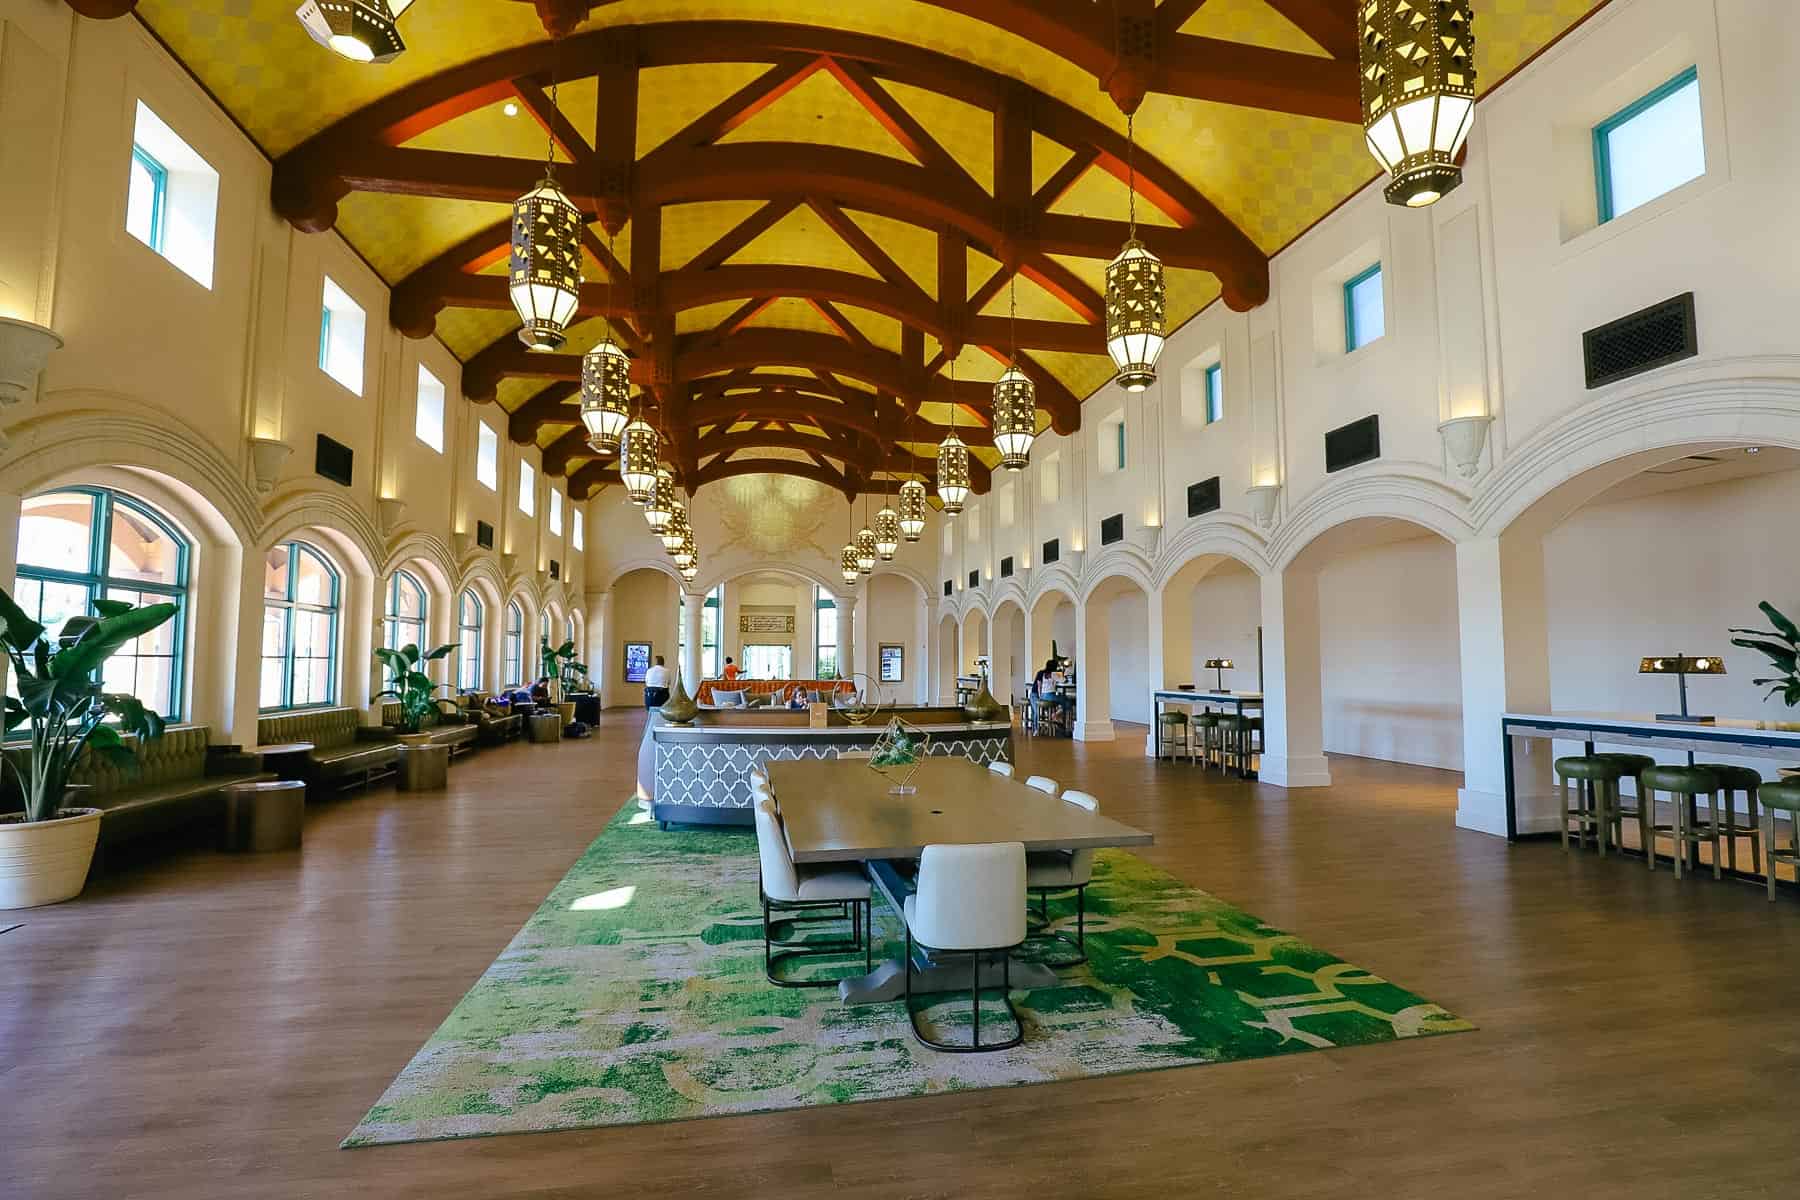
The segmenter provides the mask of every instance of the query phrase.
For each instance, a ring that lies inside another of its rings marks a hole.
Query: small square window
[[[1098,451],[1098,469],[1103,474],[1116,473],[1125,470],[1126,456],[1126,435],[1124,414],[1120,412],[1102,422],[1097,433]]]
[[[535,471],[527,460],[521,459],[520,464],[518,505],[521,512],[529,517],[535,515]]]
[[[415,434],[419,440],[441,454],[444,445],[443,430],[445,395],[444,385],[421,364],[418,372],[415,427]]]
[[[1215,363],[1206,369],[1204,378],[1205,386],[1205,422],[1209,424],[1222,420],[1224,415],[1222,377],[1222,364]]]
[[[1595,127],[1594,138],[1599,222],[1606,223],[1704,174],[1706,169],[1700,92],[1696,68],[1690,68]]]
[[[129,234],[210,290],[212,280],[219,174],[146,105],[139,100],[136,106],[126,202],[125,225]]]
[[[323,280],[319,367],[350,391],[360,396],[363,392],[365,311],[327,275]]]
[[[166,168],[141,146],[135,144],[133,148],[126,223],[127,231],[161,255],[165,242],[168,175]]]
[[[549,520],[550,532],[554,535],[561,535],[563,531],[563,504],[561,491],[553,490],[549,494]]]
[[[1381,265],[1377,263],[1344,283],[1344,300],[1346,352],[1353,352],[1385,335],[1385,315]]]
[[[1114,431],[1115,451],[1115,469],[1123,471],[1126,466],[1126,429],[1122,419],[1116,426]]]
[[[496,431],[484,421],[478,423],[476,475],[478,483],[490,490],[497,490],[498,482],[498,441]]]
[[[572,543],[576,551],[584,550],[584,514],[577,508],[572,510]]]

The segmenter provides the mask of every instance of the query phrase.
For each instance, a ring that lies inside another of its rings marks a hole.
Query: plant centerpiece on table
[[[450,685],[437,683],[421,669],[422,664],[442,659],[455,651],[459,643],[445,644],[423,655],[416,643],[409,643],[397,650],[384,647],[375,649],[375,655],[389,673],[390,686],[377,694],[376,699],[395,699],[400,705],[399,730],[403,736],[419,735],[427,723],[435,723],[440,714],[437,705],[437,692],[451,690]]]
[[[888,794],[901,795],[915,794],[917,790],[910,781],[927,754],[928,737],[923,731],[895,716],[872,748],[869,767],[894,783]]]
[[[11,692],[4,700],[4,729],[9,742],[20,727],[29,727],[29,738],[0,748],[0,787],[10,780],[16,787],[24,811],[0,819],[0,908],[27,907],[69,899],[82,891],[97,843],[100,810],[65,807],[71,777],[86,751],[123,767],[136,761],[127,734],[150,740],[163,734],[164,719],[133,696],[104,692],[101,666],[127,643],[151,632],[175,616],[176,606],[165,603],[137,608],[120,600],[94,599],[95,615],[70,617],[54,636],[24,612],[4,589],[0,589],[0,633],[11,669]]]
[[[1774,627],[1774,632],[1735,627],[1728,632],[1751,636],[1730,639],[1732,645],[1761,652],[1768,658],[1777,675],[1752,680],[1758,686],[1768,686],[1770,690],[1765,699],[1780,695],[1788,707],[1800,707],[1800,626],[1765,600],[1758,606]]]

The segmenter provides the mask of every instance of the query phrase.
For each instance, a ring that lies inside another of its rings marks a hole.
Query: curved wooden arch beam
[[[124,16],[134,11],[138,0],[68,0],[69,7],[78,14],[93,19],[109,20]]]
[[[302,230],[319,231],[335,223],[337,201],[353,188],[508,203],[536,182],[537,165],[520,160],[396,148],[401,143],[462,114],[515,94],[514,81],[550,70],[552,45],[542,43],[499,52],[410,85],[317,133],[276,162],[271,195],[277,211]],[[999,74],[945,55],[881,38],[779,23],[705,21],[623,26],[564,39],[564,61],[624,63],[640,67],[720,62],[785,63],[797,53],[854,61],[873,78],[894,80],[959,99],[1018,121],[1080,153],[1091,151],[1109,171],[1125,158],[1125,138],[1085,113]],[[1252,307],[1267,296],[1267,261],[1255,244],[1192,185],[1152,156],[1139,153],[1138,168],[1143,194],[1185,229],[1154,231],[1165,243],[1189,242],[1156,248],[1172,264],[1210,270],[1220,277],[1233,306]],[[940,192],[982,206],[974,225],[955,225],[1006,262],[1023,258],[1032,241],[1017,229],[1005,231],[997,203],[951,170],[920,168],[879,185],[901,204],[881,214],[932,226],[945,223],[932,199]],[[763,148],[753,144],[702,147],[679,135],[632,168],[639,203],[677,203],[683,181],[671,172],[692,169],[691,156],[699,149],[733,151],[741,171],[752,173]],[[852,156],[827,165],[823,178],[855,182],[860,161],[905,168],[899,161],[845,151]],[[729,198],[791,196],[803,185],[787,160],[779,185],[746,192],[741,178]],[[1122,237],[1080,251],[1110,259]],[[598,195],[576,196],[594,212],[606,207]],[[645,177],[661,181],[661,197],[644,194]],[[1293,55],[1315,73],[1322,58]],[[589,179],[590,191],[606,191],[604,180]],[[1353,73],[1348,93],[1355,109]],[[802,152],[827,149],[805,143]]]

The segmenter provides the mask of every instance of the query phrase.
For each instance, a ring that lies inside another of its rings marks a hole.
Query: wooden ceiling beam
[[[521,78],[512,81],[512,87],[522,106],[555,145],[567,156],[575,172],[584,174],[593,171],[596,154],[585,137],[552,101],[550,96],[533,80]]]

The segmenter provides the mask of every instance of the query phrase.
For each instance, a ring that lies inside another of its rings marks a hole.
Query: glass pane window
[[[181,718],[190,542],[165,518],[133,497],[105,488],[77,488],[27,498],[22,505],[15,600],[25,612],[54,633],[71,617],[96,615],[95,599],[116,599],[137,607],[167,603],[176,606],[176,616],[155,630],[123,646],[101,670],[102,684],[110,691],[131,695],[172,721]]]
[[[762,679],[791,679],[792,647],[784,644],[750,644],[744,646],[744,669],[748,677]]]
[[[1206,368],[1205,377],[1206,409],[1206,423],[1210,424],[1223,419],[1222,365],[1214,364]]]
[[[322,370],[356,395],[362,395],[364,380],[364,342],[366,319],[364,311],[341,286],[328,276],[323,279],[319,364]]]
[[[398,650],[410,644],[425,650],[425,636],[427,609],[426,590],[416,577],[409,572],[402,570],[395,572],[390,581],[384,624],[384,643],[388,649]]]
[[[441,454],[444,447],[444,429],[445,387],[428,369],[421,365],[418,372],[415,423],[415,434],[417,439]]]
[[[815,585],[816,638],[815,653],[815,677],[821,680],[839,678],[837,654],[838,632],[838,614],[835,601],[820,588]]]
[[[471,591],[464,591],[459,601],[458,634],[458,687],[464,690],[478,690],[481,686],[483,606],[479,598]]]
[[[1383,336],[1385,332],[1385,315],[1381,265],[1377,263],[1352,278],[1344,284],[1346,336],[1346,352],[1352,352]]]
[[[517,687],[524,681],[523,668],[524,619],[522,609],[516,601],[507,605],[503,642],[503,684],[509,687]]]
[[[259,703],[265,711],[328,705],[335,701],[337,630],[340,576],[321,553],[306,543],[291,542],[272,548],[267,557]]]
[[[707,595],[702,611],[702,672],[704,677],[717,678],[722,670],[719,638],[722,615],[722,584]]]
[[[535,515],[535,473],[530,462],[520,459],[518,505],[520,512],[527,516]]]
[[[1696,68],[1690,68],[1594,128],[1599,218],[1602,223],[1624,214],[1706,173],[1700,90]]]
[[[124,222],[127,233],[202,286],[211,288],[218,203],[219,173],[141,100],[136,103],[131,149],[127,165],[127,190]]]
[[[168,173],[166,168],[141,146],[134,145],[131,160],[127,203],[126,228],[130,234],[160,254],[163,249],[168,186]]]
[[[489,490],[498,490],[498,439],[495,430],[484,421],[478,423],[476,474],[477,482]]]

